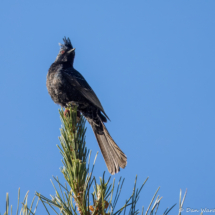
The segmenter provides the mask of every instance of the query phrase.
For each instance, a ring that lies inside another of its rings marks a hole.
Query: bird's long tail
[[[98,127],[95,125],[91,124],[92,127],[98,143],[103,156],[109,172],[113,175],[114,174],[119,172],[120,171],[120,167],[124,169],[127,164],[127,159],[126,155],[125,155],[114,141],[110,135],[102,120],[100,120],[103,129],[102,130],[104,131],[98,131]]]

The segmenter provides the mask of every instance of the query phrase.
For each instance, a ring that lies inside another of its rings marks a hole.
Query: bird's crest
[[[74,48],[73,47],[69,38],[64,37],[63,39],[64,43],[64,44],[59,43],[61,51],[62,50],[68,50],[69,48],[69,50]]]

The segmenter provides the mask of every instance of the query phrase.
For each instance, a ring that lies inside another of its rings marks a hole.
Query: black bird
[[[78,107],[78,111],[80,111],[90,124],[96,137],[98,143],[106,164],[109,172],[112,174],[114,174],[120,171],[120,167],[125,168],[127,161],[127,157],[121,150],[114,141],[110,135],[104,124],[109,119],[104,110],[99,100],[94,92],[90,86],[84,78],[78,71],[73,68],[73,64],[75,55],[75,49],[73,47],[69,38],[63,38],[64,44],[60,44],[61,47],[56,59],[48,71],[46,85],[49,93],[52,99],[55,103],[59,104],[63,107],[67,107],[69,103],[70,104],[76,104]]]

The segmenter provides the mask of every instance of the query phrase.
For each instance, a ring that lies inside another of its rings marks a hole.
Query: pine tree
[[[62,161],[63,165],[61,171],[66,181],[65,186],[60,182],[58,178],[53,177],[59,188],[57,189],[52,181],[55,191],[55,195],[50,199],[37,192],[36,194],[44,205],[48,214],[50,214],[47,205],[57,214],[70,215],[68,214],[93,215],[118,215],[122,213],[132,215],[138,214],[139,211],[136,206],[140,193],[148,178],[145,181],[139,189],[136,186],[137,177],[136,177],[133,191],[130,197],[120,209],[116,210],[116,204],[119,198],[124,181],[120,178],[115,192],[114,193],[115,179],[111,185],[110,181],[111,177],[107,180],[105,180],[105,172],[98,183],[93,175],[93,171],[96,159],[95,157],[91,171],[90,168],[90,159],[91,151],[88,150],[86,146],[85,136],[86,130],[85,123],[86,121],[83,116],[77,117],[77,107],[70,107],[64,112],[62,108],[59,112],[62,124],[60,140],[61,147],[58,147],[63,158]],[[156,214],[162,197],[156,196],[159,189],[158,188],[145,214]],[[169,213],[174,206],[164,212],[165,215]],[[60,211],[56,211],[58,207]]]
[[[77,107],[70,107],[64,112],[62,108],[59,112],[62,123],[60,141],[61,147],[58,147],[63,158],[62,161],[63,165],[61,171],[66,181],[65,185],[62,184],[57,177],[53,177],[59,188],[58,189],[52,181],[56,194],[49,199],[36,191],[36,196],[40,199],[46,210],[47,214],[50,214],[48,207],[54,212],[59,215],[108,215],[120,215],[121,213],[131,215],[135,215],[140,212],[136,207],[142,189],[148,179],[148,177],[139,189],[136,187],[137,177],[136,177],[133,191],[130,197],[126,200],[124,205],[120,209],[116,209],[116,205],[123,187],[124,179],[120,178],[115,190],[115,178],[112,183],[110,182],[111,178],[110,176],[108,180],[105,180],[105,172],[103,173],[103,177],[100,178],[98,183],[93,175],[93,171],[95,164],[97,153],[90,171],[90,163],[91,151],[88,150],[86,146],[85,136],[86,130],[85,123],[86,121],[83,116],[77,117]],[[35,215],[38,204],[38,200],[37,202],[34,211],[33,208],[34,198],[29,208],[28,205],[28,191],[25,197],[20,210],[19,209],[20,190],[19,188],[18,197],[18,204],[16,212],[16,215]],[[159,189],[158,188],[146,210],[145,215],[156,215],[162,197],[157,196]],[[182,193],[180,190],[179,203],[179,215],[180,215],[183,210],[183,205],[187,191],[186,191],[182,200]],[[7,192],[6,199],[6,210],[4,215],[12,214],[12,206],[9,208],[9,195]],[[167,208],[162,215],[167,215],[175,205],[170,208]],[[144,206],[142,209],[142,215],[144,212]]]

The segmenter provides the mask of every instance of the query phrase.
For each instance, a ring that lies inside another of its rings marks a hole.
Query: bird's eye
[[[62,52],[61,50],[61,54],[64,54],[65,53],[64,49]]]

